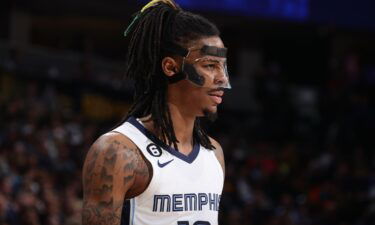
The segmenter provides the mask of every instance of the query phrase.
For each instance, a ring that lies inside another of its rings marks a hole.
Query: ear
[[[162,61],[162,69],[165,75],[166,74],[168,76],[172,76],[177,73],[178,69],[178,64],[176,60],[174,58],[170,57],[164,57]]]

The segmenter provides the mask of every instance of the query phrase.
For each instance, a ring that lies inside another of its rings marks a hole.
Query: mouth
[[[222,102],[222,98],[224,94],[224,91],[220,89],[217,89],[210,91],[208,94],[213,102],[216,104],[220,104]]]

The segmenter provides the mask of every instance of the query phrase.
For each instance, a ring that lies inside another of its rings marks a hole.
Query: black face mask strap
[[[199,86],[203,86],[205,82],[205,78],[198,73],[197,72],[193,65],[189,64],[185,64],[184,70],[185,74],[187,74],[189,80],[195,84]]]
[[[202,55],[209,55],[218,57],[222,58],[226,58],[227,52],[227,48],[220,48],[213,46],[208,46],[206,45],[201,48]]]
[[[171,84],[178,82],[186,78],[186,76],[189,76],[189,80],[196,84],[200,86],[203,86],[204,82],[205,82],[204,77],[198,74],[193,66],[189,64],[183,64],[182,67],[181,72],[176,73],[172,76],[168,77],[168,82]],[[214,46],[206,46],[206,45],[202,47],[200,51],[201,51],[203,55],[209,55],[218,57],[225,58],[227,53],[227,49],[225,48],[218,48]],[[163,48],[166,54],[167,53],[178,55],[184,57],[188,55],[189,51],[178,45],[168,42]]]
[[[169,54],[167,53],[180,56],[185,57],[188,55],[189,51],[186,49],[178,45],[171,42],[167,42],[167,44],[166,42],[163,48],[164,52],[164,53]],[[183,72],[183,68],[182,68],[181,72],[179,72],[173,75],[174,76],[167,77],[169,83],[171,84],[176,83],[186,78],[186,74]],[[185,66],[181,66],[183,67]]]

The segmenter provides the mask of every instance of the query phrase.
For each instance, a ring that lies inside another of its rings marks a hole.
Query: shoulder
[[[136,145],[126,136],[120,133],[113,131],[109,131],[111,132],[106,133],[101,136],[94,142],[93,146],[104,146],[104,147],[112,144],[116,144],[134,148],[136,148]]]
[[[99,137],[90,148],[86,156],[83,169],[83,180],[84,186],[88,186],[92,185],[96,186],[101,183],[108,181],[109,185],[117,186],[123,192],[130,194],[135,187],[138,186],[136,182],[140,170],[148,170],[145,160],[136,145],[127,137],[122,134],[115,132],[109,132]],[[117,180],[122,180],[122,182],[115,181]]]
[[[98,159],[102,159],[104,164],[107,160],[112,160],[114,164],[119,161],[131,161],[137,158],[138,153],[137,146],[127,137],[119,133],[115,132],[109,132],[99,137],[92,145],[87,153],[86,158],[85,165],[89,160],[94,160],[98,163]]]
[[[83,173],[84,177],[87,174],[92,173],[96,170],[99,170],[107,167],[113,170],[116,166],[116,164],[121,164],[125,162],[130,162],[134,161],[137,157],[135,144],[130,141],[130,139],[125,136],[118,133],[113,132],[109,132],[101,136],[93,143],[88,152],[84,164]]]
[[[214,139],[210,137],[209,138],[212,144],[215,148],[214,150],[213,150],[216,156],[216,157],[221,165],[224,173],[225,173],[225,163],[223,150],[220,144]]]

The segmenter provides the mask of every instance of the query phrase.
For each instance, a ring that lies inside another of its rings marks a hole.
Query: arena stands
[[[326,81],[317,85],[296,84],[284,79],[281,63],[277,62],[262,65],[254,75],[252,96],[254,100],[250,112],[234,111],[223,107],[217,122],[208,126],[209,132],[221,142],[226,156],[226,179],[220,212],[220,225],[370,225],[375,221],[375,169],[374,137],[375,131],[374,84],[374,63],[359,64],[360,54],[343,55],[341,62],[333,67]],[[89,147],[98,136],[116,125],[125,114],[131,102],[131,84],[126,88],[118,84],[122,82],[117,63],[97,70],[92,63],[82,64],[85,56],[80,54],[73,56],[56,51],[48,52],[48,61],[44,49],[15,49],[3,42],[0,66],[0,224],[9,225],[31,224],[72,225],[81,224],[81,209],[82,199],[81,170],[84,157]],[[108,64],[99,60],[95,66]]]

